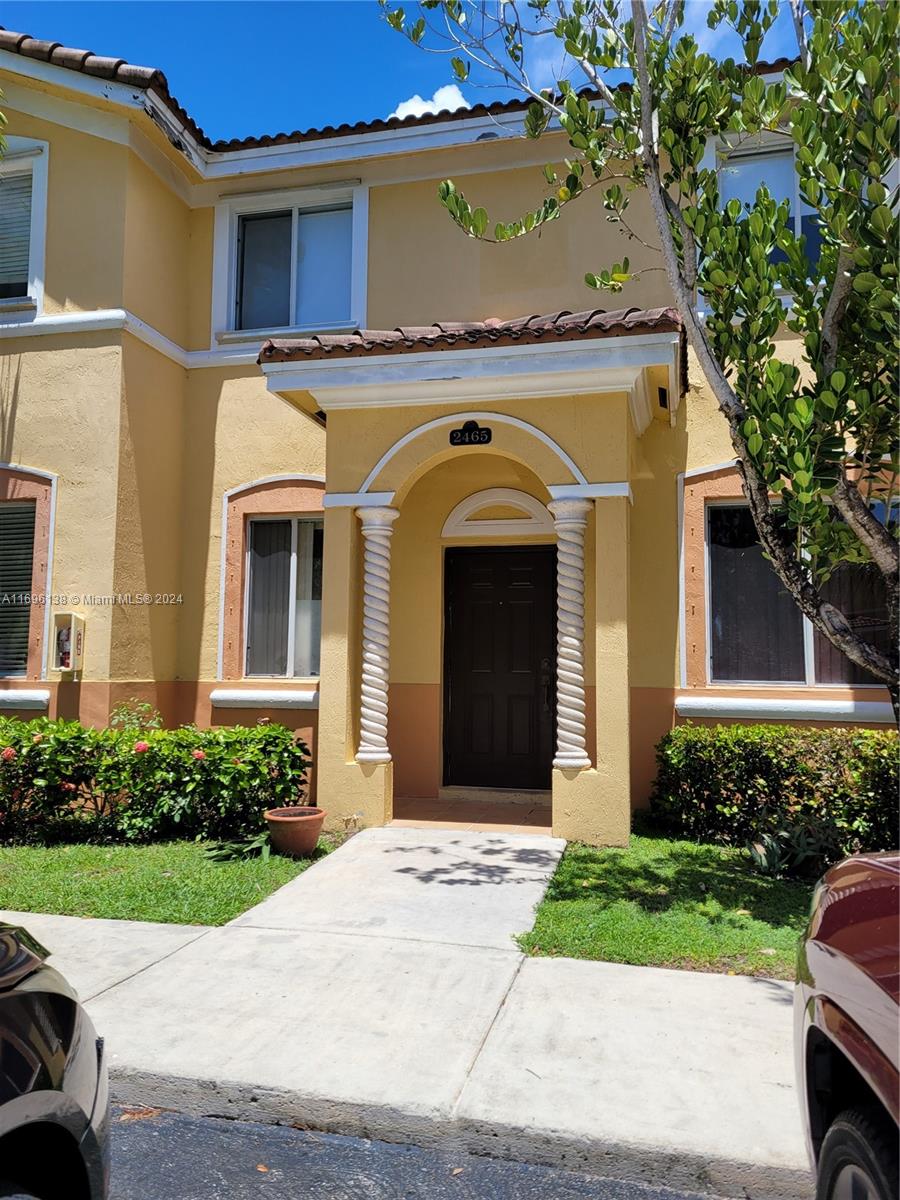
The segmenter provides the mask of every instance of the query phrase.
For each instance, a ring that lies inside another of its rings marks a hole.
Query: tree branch
[[[840,340],[840,324],[852,291],[852,277],[849,271],[853,261],[847,250],[841,245],[838,255],[832,289],[823,314],[821,334],[825,351],[824,358],[824,368],[829,376],[835,370]]]
[[[898,570],[900,566],[900,548],[896,539],[887,527],[882,523],[860,494],[858,488],[844,477],[840,479],[832,495],[833,504],[850,529],[864,546],[883,575],[888,586],[898,588]]]
[[[811,58],[803,22],[803,0],[790,0],[790,9],[801,60],[805,71],[810,71]]]

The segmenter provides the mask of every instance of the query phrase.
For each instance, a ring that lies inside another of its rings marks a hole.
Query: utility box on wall
[[[83,666],[85,621],[82,616],[69,612],[59,612],[54,614],[53,637],[53,656],[52,665],[54,669],[66,672],[80,671]]]

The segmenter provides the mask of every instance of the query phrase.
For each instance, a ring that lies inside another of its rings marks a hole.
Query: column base
[[[391,755],[388,750],[380,750],[374,749],[370,750],[360,749],[355,756],[356,763],[373,764],[385,764],[392,761]]]
[[[591,762],[587,755],[576,755],[570,756],[558,756],[553,759],[552,764],[553,768],[561,770],[567,770],[587,768],[591,767]]]

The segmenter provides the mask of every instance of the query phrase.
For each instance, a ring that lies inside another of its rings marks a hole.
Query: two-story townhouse
[[[465,800],[545,802],[554,833],[601,843],[626,839],[631,809],[648,800],[656,740],[678,720],[889,721],[888,697],[812,633],[762,558],[742,496],[725,424],[691,359],[661,274],[647,275],[627,292],[630,309],[586,312],[584,246],[602,263],[619,250],[591,195],[535,238],[493,248],[462,237],[435,199],[438,181],[451,176],[493,213],[510,217],[541,195],[540,163],[565,151],[561,135],[524,141],[520,102],[213,144],[175,101],[161,72],[0,30],[0,85],[9,126],[0,172],[0,619],[0,710],[105,721],[120,700],[149,700],[169,723],[247,723],[268,716],[300,730],[312,746],[319,799],[333,819],[381,824],[416,800],[439,802],[446,818]],[[774,142],[726,163],[725,194],[751,195],[761,178],[790,194],[791,146]],[[843,607],[871,624],[883,618],[864,573],[847,570],[836,581]],[[636,199],[633,219],[649,230],[651,214]]]

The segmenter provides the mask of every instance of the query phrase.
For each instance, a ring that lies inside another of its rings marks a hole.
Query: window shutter
[[[32,177],[29,173],[0,176],[0,299],[27,295],[29,276]]]
[[[2,502],[0,506],[0,676],[21,676],[26,675],[32,586],[35,518],[36,507],[34,503]]]

